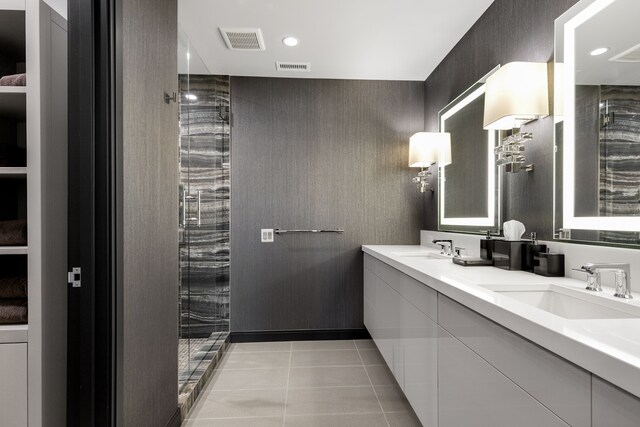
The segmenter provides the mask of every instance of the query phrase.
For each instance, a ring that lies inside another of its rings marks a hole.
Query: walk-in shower
[[[220,349],[228,339],[229,327],[230,165],[229,77],[205,74],[197,75],[186,73],[179,75],[180,125],[179,155],[180,177],[178,194],[180,210],[179,215],[180,253],[179,314],[179,387],[181,403],[190,396],[192,391],[201,385]]]

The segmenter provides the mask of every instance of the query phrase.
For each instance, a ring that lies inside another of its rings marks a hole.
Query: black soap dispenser
[[[547,248],[546,244],[540,244],[537,240],[537,236],[535,232],[531,232],[531,241],[525,244],[522,262],[522,270],[530,272],[534,272],[535,262],[535,256],[540,253],[547,253]]]
[[[542,276],[551,277],[565,277],[565,259],[563,254],[551,253],[547,250],[547,252],[535,254],[534,259],[535,259],[534,266],[534,273]]]
[[[480,241],[480,257],[485,260],[492,260],[493,256],[494,244],[495,240],[492,239],[491,234],[491,230],[486,230],[486,238]]]

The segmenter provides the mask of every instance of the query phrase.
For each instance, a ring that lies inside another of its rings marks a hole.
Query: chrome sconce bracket
[[[413,178],[412,182],[416,184],[418,189],[420,193],[424,193],[429,190],[433,193],[434,189],[428,181],[428,177],[432,176],[431,172],[422,168],[418,174],[418,176]]]
[[[531,173],[534,169],[534,164],[525,165],[525,157],[524,153],[525,149],[523,143],[533,139],[532,133],[528,132],[522,132],[518,129],[514,129],[514,133],[504,138],[494,151],[496,156],[496,164],[499,166],[504,166],[507,173],[518,173],[524,170]]]

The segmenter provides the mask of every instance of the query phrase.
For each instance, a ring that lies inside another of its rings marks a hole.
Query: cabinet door
[[[618,388],[598,377],[592,376],[592,427],[636,427],[640,425],[640,399]]]
[[[401,297],[401,311],[400,315],[401,333],[400,345],[402,349],[403,381],[402,388],[407,398],[419,419],[424,426],[437,426],[437,342],[438,328],[437,324],[405,299]]]
[[[486,427],[541,427],[568,426],[532,397],[468,348],[444,330],[440,328],[438,343],[439,390],[438,395],[439,427],[458,427],[463,426]]]
[[[393,363],[393,353],[394,341],[392,324],[394,320],[392,316],[394,296],[390,291],[389,287],[369,269],[365,262],[364,277],[364,322],[374,341],[377,347],[390,369],[392,369]]]
[[[27,427],[27,344],[0,344],[0,384],[0,424],[4,427]]]
[[[365,258],[364,284],[365,324],[392,373],[423,425],[428,426],[437,426],[437,324],[422,311],[423,307],[431,307],[431,313],[435,316],[437,295],[424,293],[425,287],[397,270],[393,270],[393,275],[385,274],[385,281],[373,273],[380,270],[379,261]],[[419,286],[411,302],[395,288],[399,283],[404,285],[401,289],[406,290],[408,286]],[[417,285],[411,285],[411,280]]]

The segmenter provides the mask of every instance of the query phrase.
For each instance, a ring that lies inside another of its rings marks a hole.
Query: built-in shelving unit
[[[0,97],[4,96],[6,94],[26,94],[27,90],[26,86],[19,86],[15,87],[7,86],[0,86]],[[3,99],[3,104],[5,101],[5,99]]]
[[[28,341],[28,325],[0,325],[0,345],[6,343],[20,343]]]
[[[27,167],[0,167],[0,178],[26,178],[27,171]]]
[[[28,247],[24,246],[0,246],[0,255],[27,255],[28,251]],[[0,335],[1,333],[1,328],[0,330]]]
[[[0,212],[0,221],[19,221],[23,231],[26,220],[26,245],[20,240],[1,240],[10,246],[0,246],[0,277],[19,277],[20,287],[27,283],[27,298],[18,300],[27,307],[28,318],[25,324],[2,324],[12,319],[0,321],[0,412],[0,425],[23,426],[66,426],[66,311],[67,283],[66,279],[67,221],[67,22],[41,0],[0,0],[0,76],[27,73],[26,86],[0,86]],[[3,294],[5,303],[14,299],[8,291]]]

